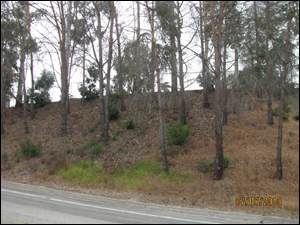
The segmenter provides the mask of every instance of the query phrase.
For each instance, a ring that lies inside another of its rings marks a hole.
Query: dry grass
[[[214,131],[214,118],[212,109],[202,109],[200,94],[195,92],[187,92],[186,95],[188,123],[192,125],[192,132],[187,144],[181,147],[173,145],[167,140],[167,148],[171,170],[176,174],[174,179],[164,179],[150,175],[145,181],[145,185],[135,190],[147,196],[140,200],[153,202],[187,206],[204,207],[215,209],[250,212],[258,214],[271,215],[294,218],[299,218],[299,122],[292,119],[294,115],[299,112],[299,102],[293,105],[290,119],[284,123],[283,146],[283,181],[275,180],[278,124],[278,117],[274,118],[275,123],[272,127],[267,125],[267,104],[258,100],[252,103],[252,110],[236,115],[230,114],[229,119],[229,125],[224,128],[224,155],[229,156],[231,160],[229,168],[225,169],[223,178],[220,182],[212,180],[212,172],[201,173],[197,166],[199,161],[211,162],[215,154]],[[6,163],[13,162],[14,154],[21,140],[28,137],[35,142],[41,142],[43,149],[42,157],[15,163],[0,174],[2,179],[24,182],[39,182],[45,185],[58,187],[63,183],[54,175],[56,169],[76,160],[91,160],[91,155],[85,155],[81,158],[76,155],[76,149],[86,144],[86,141],[100,138],[99,113],[99,104],[97,100],[88,103],[84,106],[80,106],[80,100],[71,100],[71,113],[68,119],[68,126],[69,134],[63,138],[59,136],[60,130],[60,122],[59,103],[53,103],[37,111],[36,120],[29,120],[30,135],[26,136],[23,130],[22,112],[14,109],[8,110],[5,126],[6,134],[1,137],[1,155],[4,150],[7,154]],[[120,119],[111,123],[111,134],[118,133],[117,141],[111,141],[103,147],[102,153],[92,158],[94,162],[102,166],[108,175],[120,169],[127,168],[143,159],[161,161],[158,133],[158,119],[156,110],[149,108],[148,98],[144,96],[126,98],[128,110],[122,114]],[[282,206],[236,206],[235,201],[236,197],[263,197],[282,198]],[[169,96],[163,96],[167,107],[164,113],[166,123],[179,119],[179,111],[170,100]],[[107,180],[104,187],[117,190],[130,191],[126,186],[119,186]],[[132,117],[138,126],[133,130],[127,130],[123,122]],[[103,188],[103,184],[92,185],[95,192]],[[97,127],[92,134],[87,128],[92,126]],[[274,103],[275,108],[279,103]],[[214,96],[210,96],[212,102]]]

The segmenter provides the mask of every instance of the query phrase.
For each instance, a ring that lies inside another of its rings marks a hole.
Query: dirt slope
[[[28,120],[30,134],[24,135],[22,110],[8,108],[5,123],[5,135],[1,136],[1,179],[47,186],[67,190],[71,190],[102,195],[112,197],[167,204],[246,212],[268,215],[273,215],[291,218],[299,218],[299,122],[291,118],[299,111],[299,103],[293,105],[290,119],[284,123],[283,150],[283,181],[277,181],[274,177],[276,170],[276,156],[278,121],[276,116],[274,126],[267,126],[266,109],[267,103],[255,98],[250,94],[238,97],[230,96],[228,109],[239,114],[229,114],[229,125],[224,128],[224,155],[229,156],[231,160],[229,168],[225,169],[223,179],[219,181],[212,181],[212,172],[201,173],[197,165],[200,160],[208,162],[212,161],[215,154],[214,131],[214,116],[212,108],[208,109],[201,108],[202,96],[200,92],[191,91],[185,93],[187,109],[187,122],[192,125],[192,133],[186,145],[182,147],[176,146],[167,141],[168,160],[172,169],[184,173],[190,174],[194,178],[179,185],[167,182],[157,183],[153,181],[149,187],[135,192],[128,190],[118,190],[114,188],[79,187],[70,183],[64,183],[55,174],[56,169],[76,160],[92,160],[103,167],[109,175],[122,168],[128,168],[143,159],[161,161],[161,157],[158,136],[159,121],[157,107],[151,108],[148,95],[126,96],[127,111],[122,113],[120,119],[111,122],[110,133],[117,136],[117,141],[110,141],[104,147],[100,154],[92,157],[88,155],[79,156],[78,149],[89,140],[100,139],[99,112],[99,100],[93,100],[82,106],[79,99],[70,99],[71,112],[68,118],[68,130],[69,134],[65,137],[60,137],[60,125],[61,119],[59,102],[55,102],[37,110],[35,120]],[[17,159],[16,154],[20,141],[27,137],[36,143],[41,142],[44,151],[40,157],[29,160]],[[179,119],[179,97],[167,93],[163,95],[164,107],[164,117],[166,125]],[[243,197],[282,198],[282,206],[236,206],[236,197]],[[131,117],[138,126],[133,130],[127,130],[123,123]],[[96,127],[95,132],[89,132],[88,127]],[[213,93],[210,97],[212,103],[214,98]]]

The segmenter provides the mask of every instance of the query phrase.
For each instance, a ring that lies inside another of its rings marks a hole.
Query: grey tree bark
[[[152,38],[152,42],[154,47],[155,63],[157,78],[158,93],[159,109],[159,115],[160,127],[159,131],[161,144],[161,150],[163,161],[163,169],[166,171],[170,170],[169,169],[165,145],[165,140],[164,127],[162,109],[162,103],[160,85],[160,72],[158,60],[157,50],[155,38],[154,33],[153,22],[151,18],[150,10],[148,6],[148,2],[146,0],[146,5],[148,13],[148,18],[150,22]]]

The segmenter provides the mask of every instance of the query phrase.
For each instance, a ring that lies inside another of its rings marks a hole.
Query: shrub
[[[299,114],[295,116],[294,115],[294,119],[298,121],[299,121]]]
[[[209,168],[206,162],[205,162],[201,160],[200,160],[198,164],[199,167],[201,172],[207,172]]]
[[[273,116],[279,116],[279,108],[276,108],[272,109],[272,112]]]
[[[29,158],[33,157],[38,156],[41,154],[41,143],[36,144],[32,143],[29,139],[26,139],[20,142],[20,149],[22,154],[25,158]]]
[[[90,149],[93,154],[98,155],[100,152],[101,154],[102,149],[104,145],[104,143],[102,142],[98,143],[97,140],[93,140],[92,142],[88,141],[87,144],[88,148]]]
[[[224,156],[223,159],[223,168],[228,168],[231,162],[231,160],[228,156]],[[214,157],[214,160],[211,164],[212,167],[214,164],[215,159],[216,161],[216,157]]]
[[[283,120],[288,120],[290,115],[288,114],[290,113],[284,113],[283,116]]]
[[[116,105],[117,104],[113,103],[109,105],[109,120],[117,120],[120,116],[120,111]]]
[[[224,156],[223,159],[223,168],[228,168],[230,164],[231,160],[228,156]]]
[[[170,140],[171,140],[173,144],[182,146],[186,144],[188,136],[189,136],[191,129],[192,128],[188,125],[184,125],[182,122],[173,122],[170,126],[166,126],[167,131],[167,135]]]
[[[127,129],[134,129],[136,126],[136,124],[134,123],[132,118],[131,118],[125,122],[125,125]]]

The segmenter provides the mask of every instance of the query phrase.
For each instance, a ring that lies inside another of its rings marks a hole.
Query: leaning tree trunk
[[[150,22],[152,38],[152,42],[154,47],[155,63],[157,76],[158,96],[159,106],[159,113],[160,129],[159,129],[161,145],[161,150],[163,161],[163,169],[166,171],[170,170],[169,169],[166,151],[165,144],[165,140],[164,127],[162,111],[162,103],[160,85],[160,72],[158,60],[157,50],[156,43],[154,35],[154,31],[153,24],[150,13],[150,10],[148,6],[148,2],[146,0],[146,5],[148,13],[148,17]]]

